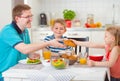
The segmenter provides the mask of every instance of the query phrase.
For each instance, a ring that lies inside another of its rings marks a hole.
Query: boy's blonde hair
[[[112,26],[110,27],[109,27],[105,30],[107,31],[112,35],[115,37],[115,43],[111,46],[111,50],[114,46],[120,46],[120,27],[116,26]]]
[[[64,19],[60,18],[59,18],[55,20],[52,27],[53,28],[56,23],[59,23],[64,26],[65,30],[66,28],[66,23]]]

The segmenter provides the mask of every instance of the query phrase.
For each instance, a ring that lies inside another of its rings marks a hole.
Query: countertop
[[[72,28],[67,28],[67,31],[103,31],[107,28],[104,27],[98,28],[89,28],[77,27],[70,27]],[[37,31],[42,30],[45,31],[43,30],[51,31],[50,27],[34,27],[33,25],[32,30],[33,31]]]

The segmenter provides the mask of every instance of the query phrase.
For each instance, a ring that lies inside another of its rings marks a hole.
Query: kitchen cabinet
[[[31,39],[32,43],[42,43],[43,42],[45,37],[48,35],[52,35],[52,30],[51,32],[50,28],[42,28],[38,29],[32,29],[31,32],[31,37],[32,41]]]
[[[37,43],[42,42],[44,38],[48,35],[52,35],[54,33],[49,29],[51,28],[39,28],[41,29],[36,29],[38,30],[34,29],[32,30],[31,34],[32,38],[31,36],[32,40],[33,43]],[[74,38],[85,37],[89,36],[87,37],[91,37],[91,32],[89,31],[78,31],[72,30],[74,31],[70,30],[66,30],[68,31],[63,35],[66,36],[69,38],[73,38],[72,37]],[[91,38],[90,39],[91,41]]]
[[[83,29],[85,30],[81,29],[75,28],[71,28],[66,30],[68,31],[63,35],[66,36],[69,38],[69,37],[72,38],[72,37],[75,38],[84,37],[88,36],[89,37],[89,41],[100,42],[100,43],[104,42],[104,29]],[[48,35],[52,35],[53,34],[51,30],[49,29],[51,28],[38,28],[40,29],[36,28],[38,29],[32,29],[31,32],[32,30],[31,36],[33,44],[34,43],[41,43],[45,40],[42,40]],[[103,54],[104,52],[105,51],[101,49],[97,49],[89,48],[89,54],[98,53]]]

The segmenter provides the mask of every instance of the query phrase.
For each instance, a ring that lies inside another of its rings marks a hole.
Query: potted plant
[[[69,27],[71,27],[71,20],[73,20],[74,19],[76,15],[75,11],[66,9],[63,11],[63,16],[66,22],[66,26]]]

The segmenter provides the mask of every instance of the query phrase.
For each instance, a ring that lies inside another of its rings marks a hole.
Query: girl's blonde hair
[[[115,46],[120,46],[120,27],[116,26],[113,26],[109,27],[105,30],[107,31],[112,35],[115,37],[115,41],[113,45],[112,44],[111,49]]]
[[[60,18],[59,18],[55,20],[52,27],[53,28],[56,23],[59,23],[64,26],[65,30],[66,28],[66,23],[64,19]]]

